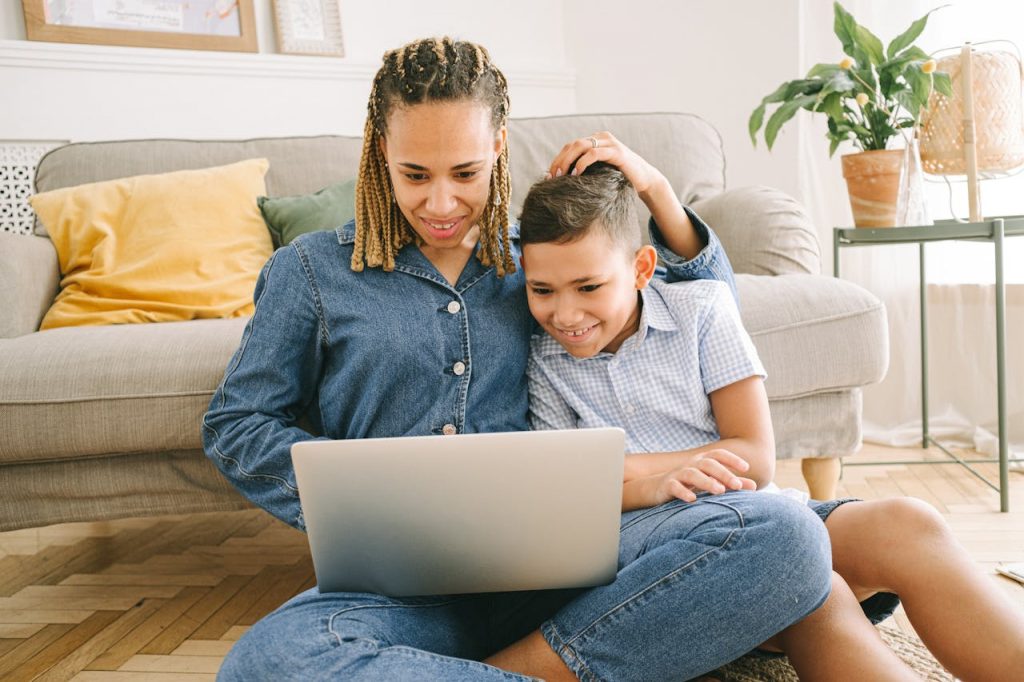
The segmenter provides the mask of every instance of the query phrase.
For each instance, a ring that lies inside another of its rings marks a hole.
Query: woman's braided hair
[[[509,108],[507,81],[484,48],[476,44],[444,37],[417,41],[385,53],[383,65],[374,77],[364,132],[364,142],[356,188],[356,232],[351,268],[359,272],[366,266],[393,270],[397,251],[418,238],[395,201],[387,166],[381,146],[389,115],[395,106],[410,106],[426,102],[472,101],[481,103],[491,111],[491,123],[496,131],[506,124]],[[506,144],[492,170],[488,198],[480,223],[481,232],[478,259],[486,266],[495,266],[498,276],[515,271],[508,235],[510,187],[508,148]]]

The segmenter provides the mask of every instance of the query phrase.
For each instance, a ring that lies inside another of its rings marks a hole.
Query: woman
[[[336,231],[307,235],[275,253],[262,272],[255,291],[256,309],[203,422],[204,445],[210,458],[249,499],[296,528],[304,527],[288,450],[293,443],[313,437],[295,424],[306,415],[315,431],[330,439],[516,430],[528,429],[525,371],[532,327],[508,215],[507,84],[481,46],[446,40],[422,40],[386,54],[371,93],[358,183],[356,221]],[[738,657],[817,608],[829,593],[830,567],[825,529],[811,512],[777,496],[738,492],[688,505],[668,504],[623,516],[619,575],[613,584],[592,589],[407,598],[309,591],[294,598],[254,626],[233,648],[220,671],[223,679],[296,678],[496,680],[535,676],[547,679],[688,679]],[[669,248],[670,277],[692,278],[730,271],[715,237],[690,213],[656,217]],[[639,191],[645,201],[671,190],[661,176]],[[582,149],[598,146],[597,138],[571,143]]]

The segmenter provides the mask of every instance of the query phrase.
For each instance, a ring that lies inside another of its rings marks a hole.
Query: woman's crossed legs
[[[820,522],[807,508],[778,496],[737,491],[688,503],[676,502],[624,514],[620,539],[620,572],[613,583],[591,589],[394,599],[376,595],[304,592],[255,625],[231,650],[221,670],[220,680],[305,678],[386,679],[507,680],[544,675],[557,680],[548,666],[556,662],[561,672],[584,679],[640,680],[695,677],[734,659],[821,606],[830,588],[828,539]]]

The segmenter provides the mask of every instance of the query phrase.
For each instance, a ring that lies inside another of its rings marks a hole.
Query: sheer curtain
[[[973,447],[989,455],[996,455],[996,398],[994,257],[992,245],[954,242],[927,246],[929,317],[930,434],[944,442]],[[890,331],[890,369],[884,381],[864,391],[865,441],[904,446],[919,444],[921,431],[919,310],[918,305],[918,250],[917,245],[845,248],[840,252],[842,276],[867,288],[881,298],[887,306]],[[804,116],[798,125],[800,193],[818,227],[826,268],[831,268],[832,226],[853,225],[845,185],[840,168],[839,155],[855,150],[842,148],[829,160],[823,116]],[[918,44],[928,52],[969,42],[1006,38],[1024,49],[1024,4],[1015,1],[961,0],[933,14]],[[1024,454],[1024,298],[1024,236],[1006,240],[1007,312],[1007,392],[1011,449],[1017,457]],[[843,0],[843,5],[859,21],[887,43],[924,13],[945,3],[923,0],[892,3],[881,0]],[[818,0],[801,0],[801,70],[820,62],[838,62],[843,56],[832,28],[832,4]],[[1024,215],[1024,175],[981,183],[985,215]],[[942,181],[925,185],[931,219],[951,218],[949,190]],[[966,215],[966,185],[953,183],[953,212],[962,217]]]

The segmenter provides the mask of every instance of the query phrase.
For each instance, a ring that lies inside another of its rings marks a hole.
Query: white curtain
[[[930,434],[943,442],[971,446],[992,456],[997,452],[996,378],[993,246],[952,242],[927,246],[930,399]],[[890,369],[884,381],[865,390],[864,421],[866,441],[903,446],[919,444],[921,432],[920,343],[918,301],[918,249],[916,245],[874,247],[846,247],[840,251],[842,276],[867,288],[886,302],[890,329]],[[845,185],[840,168],[840,154],[855,150],[841,148],[832,160],[828,158],[824,116],[803,115],[798,124],[800,193],[819,229],[826,271],[832,272],[832,227],[853,225]],[[962,0],[933,14],[918,44],[928,52],[969,42],[1006,38],[1024,49],[1024,4],[1016,0]],[[1019,458],[1024,450],[1024,236],[1007,239],[1007,392],[1011,449]],[[844,7],[886,44],[924,13],[945,3],[928,0],[907,0],[896,4],[882,0],[843,0]],[[837,62],[844,56],[833,32],[833,3],[820,0],[801,0],[801,71],[819,62]],[[983,207],[986,215],[1024,215],[1024,175],[982,183]],[[950,218],[950,195],[945,184],[926,183],[928,209],[932,219]],[[966,216],[966,190],[964,184],[953,184],[955,214]]]

